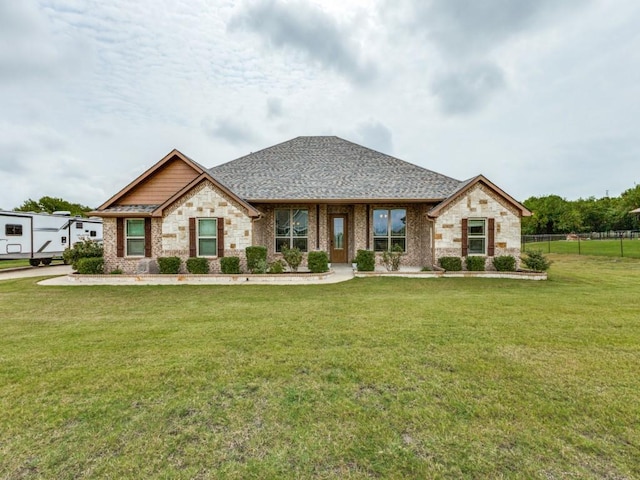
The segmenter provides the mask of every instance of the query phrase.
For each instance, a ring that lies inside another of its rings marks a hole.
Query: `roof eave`
[[[305,204],[361,204],[384,203],[436,203],[440,202],[445,198],[274,198],[265,199],[255,198],[251,198],[246,200],[253,204],[284,204],[288,203]]]

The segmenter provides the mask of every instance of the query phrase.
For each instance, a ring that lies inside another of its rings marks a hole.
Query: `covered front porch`
[[[374,250],[380,257],[385,249],[389,249],[394,245],[398,245],[404,249],[403,265],[420,267],[432,265],[432,226],[426,214],[431,205],[424,203],[324,203],[302,204],[262,204],[256,206],[263,216],[254,222],[254,244],[267,246],[270,260],[278,258],[283,248],[297,247],[306,252],[317,250],[326,251],[332,264],[350,264],[359,249]]]

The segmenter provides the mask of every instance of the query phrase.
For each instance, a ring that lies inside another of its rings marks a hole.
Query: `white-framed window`
[[[217,237],[218,221],[216,218],[197,218],[197,256],[202,257],[210,257],[217,256],[218,252],[218,241]]]
[[[467,225],[468,251],[468,255],[486,255],[487,238],[486,219],[469,219]]]
[[[292,248],[296,247],[305,253],[308,249],[308,209],[275,209],[275,246],[276,252],[281,252],[283,247]]]
[[[406,209],[400,208],[395,209],[373,209],[373,237],[374,251],[382,252],[389,251],[397,244],[406,252]]]
[[[145,253],[145,219],[125,219],[125,240],[126,250],[125,255],[135,257],[144,257]]]

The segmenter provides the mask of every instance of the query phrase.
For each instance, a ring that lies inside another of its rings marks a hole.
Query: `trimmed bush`
[[[547,270],[550,266],[552,262],[539,250],[534,250],[526,252],[527,256],[522,258],[522,263],[529,269],[538,272],[543,272]]]
[[[370,250],[358,250],[356,255],[357,271],[375,271],[375,253]]]
[[[63,253],[63,257],[64,263],[72,265],[73,269],[77,271],[77,263],[80,258],[92,258],[103,257],[103,246],[96,242],[88,239],[77,243],[72,248],[66,249]]]
[[[159,266],[159,270],[161,274],[178,274],[180,269],[181,263],[181,258],[174,256],[172,257],[158,257],[157,260]]]
[[[284,247],[282,251],[283,257],[285,261],[293,272],[297,272],[298,268],[302,261],[303,256],[299,248],[295,247],[291,249]]]
[[[236,256],[230,256],[228,257],[221,257],[220,262],[221,272],[224,274],[241,274],[240,267],[240,258]]]
[[[516,260],[514,256],[508,255],[502,256],[497,256],[493,258],[493,264],[496,270],[502,272],[511,272],[516,270]]]
[[[249,246],[251,247],[246,247],[245,251],[247,263],[247,267],[250,273],[265,273],[267,266],[267,248],[264,246]]]
[[[485,269],[486,258],[482,256],[468,256],[465,260],[466,269],[469,271],[484,271]]]
[[[119,268],[118,268],[111,270],[110,274],[115,275],[119,275],[123,274],[123,270]]]
[[[81,258],[76,261],[77,271],[80,274],[85,274],[89,275],[98,274],[104,274],[104,261],[102,257],[89,257],[87,258]]]
[[[315,273],[320,273],[327,272],[329,269],[328,264],[329,260],[328,255],[325,251],[313,251],[308,253],[307,261],[310,272]]]
[[[187,259],[186,264],[187,271],[192,274],[209,274],[209,264],[207,258],[197,257],[191,257]],[[220,260],[222,260],[226,257],[224,257]]]
[[[282,260],[278,259],[268,265],[268,273],[273,274],[280,274],[284,273],[284,263]]]
[[[459,257],[440,257],[438,261],[439,262],[439,266],[447,271],[462,271],[462,259]]]

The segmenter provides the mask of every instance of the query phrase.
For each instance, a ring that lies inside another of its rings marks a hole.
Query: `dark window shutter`
[[[468,219],[464,218],[462,220],[462,257],[466,257],[468,252]]]
[[[144,219],[145,225],[145,257],[150,257],[152,256],[152,252],[151,229],[151,220],[150,218],[146,218]]]
[[[196,244],[197,240],[196,225],[196,218],[191,217],[189,220],[189,257],[197,257],[197,251]]]
[[[217,251],[218,257],[224,257],[224,218],[219,217],[217,220]]]
[[[489,218],[488,221],[488,256],[493,257],[495,254],[495,218]]]
[[[116,253],[117,257],[124,257],[124,218],[116,218]]]

